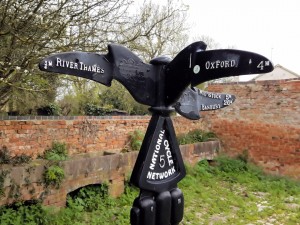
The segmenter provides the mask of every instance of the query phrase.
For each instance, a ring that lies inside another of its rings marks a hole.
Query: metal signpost
[[[170,114],[174,110],[186,118],[193,120],[200,119],[199,111],[215,110],[225,107],[233,103],[235,99],[234,95],[207,92],[197,89],[195,85],[211,80],[231,76],[265,73],[273,71],[273,65],[267,58],[251,52],[229,49],[205,51],[207,45],[202,42],[196,42],[184,48],[173,60],[167,57],[158,57],[151,60],[149,64],[143,62],[139,57],[123,46],[112,44],[108,45],[108,53],[104,55],[84,52],[69,52],[50,55],[40,62],[39,68],[44,71],[66,74],[82,77],[105,85],[110,86],[113,79],[118,80],[127,89],[137,102],[150,106],[152,116],[129,182],[140,188],[140,195],[134,200],[130,215],[130,221],[132,225],[178,225],[183,218],[184,204],[183,192],[177,188],[177,184],[186,174],[183,161],[176,138]]]

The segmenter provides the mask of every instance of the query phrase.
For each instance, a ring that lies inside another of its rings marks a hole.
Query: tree
[[[63,76],[59,76],[41,73],[36,66],[41,58],[52,53],[72,50],[102,52],[106,50],[108,43],[115,42],[126,46],[138,52],[143,58],[147,60],[168,51],[174,46],[181,48],[180,42],[184,42],[184,16],[185,10],[180,6],[173,6],[173,2],[169,1],[167,6],[157,6],[150,2],[146,1],[143,7],[135,14],[129,13],[129,9],[132,4],[130,0],[40,0],[33,1],[23,0],[1,0],[0,5],[0,111],[9,101],[12,108],[33,108],[53,101],[56,95],[57,88],[71,82],[89,82],[72,77],[68,77],[68,82],[62,82]],[[26,99],[18,97],[27,95]]]
[[[16,96],[23,96],[26,92],[26,105],[29,102],[40,104],[44,101],[52,101],[55,96],[56,89],[60,84],[57,76],[51,76],[43,74],[36,68],[40,58],[53,52],[70,51],[74,49],[83,50],[88,50],[103,49],[103,43],[107,41],[110,33],[118,32],[110,24],[123,23],[122,14],[126,11],[130,1],[112,0],[113,1],[101,0],[60,0],[54,1],[38,0],[34,1],[22,0],[2,0],[0,3],[0,109],[10,101],[14,104],[19,104],[21,99]],[[96,34],[100,31],[104,31],[107,34],[99,40],[98,36],[102,33]],[[38,96],[40,101],[35,101]]]
[[[128,44],[129,48],[139,53],[140,56],[147,62],[157,56],[166,55],[173,57],[187,44],[188,37],[187,33],[188,29],[186,22],[186,15],[188,8],[182,4],[178,4],[174,1],[168,0],[166,5],[159,5],[147,0],[137,13],[133,15],[136,20],[135,26],[131,28],[126,27],[121,30],[123,30],[122,34],[131,40]]]
[[[187,29],[185,22],[186,8],[181,5],[174,5],[170,0],[166,6],[154,4],[150,1],[145,1],[142,7],[137,10],[132,14],[128,14],[130,23],[118,24],[117,25],[120,34],[111,35],[112,39],[118,43],[126,46],[139,55],[145,62],[149,62],[153,58],[160,55],[168,53],[173,56],[186,45],[187,37],[186,33]],[[73,102],[81,102],[84,104],[77,104],[78,109],[74,111],[82,112],[85,104],[98,104],[103,107],[111,107],[124,110],[131,114],[145,114],[147,111],[147,107],[135,102],[126,89],[120,84],[116,82],[108,89],[102,86],[80,78],[72,77],[67,80],[72,79],[72,84],[67,87],[71,86],[76,97],[77,101]],[[86,101],[82,96],[83,93],[91,92],[95,92],[98,88],[99,98],[90,98]],[[64,106],[67,102],[63,100]],[[82,87],[85,87],[84,92]]]

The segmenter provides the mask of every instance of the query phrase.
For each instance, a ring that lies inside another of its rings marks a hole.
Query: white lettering
[[[62,62],[60,58],[57,58],[56,65],[58,67],[63,67],[62,64]]]
[[[164,143],[165,148],[166,152],[166,154],[169,166],[173,165],[174,164],[173,162],[172,153],[171,153],[168,140],[165,140]]]
[[[176,171],[174,165],[173,167],[163,172],[158,173],[156,172],[148,171],[147,175],[147,179],[152,180],[162,180],[167,178],[173,175]]]
[[[234,60],[226,60],[222,61],[218,60],[216,61],[208,61],[205,63],[205,67],[207,70],[211,69],[228,68],[232,68],[236,66],[236,61]]]
[[[69,68],[69,69],[85,71],[93,72],[98,73],[104,74],[104,69],[99,66],[95,65],[92,66],[84,64],[83,62],[79,62],[79,64],[75,62],[62,60],[62,59],[57,57],[56,60],[56,67]],[[49,64],[49,66],[52,66],[50,63]]]
[[[207,105],[201,104],[201,105],[202,110],[214,110],[222,108],[221,107],[221,105],[219,104]]]
[[[155,146],[155,149],[154,149],[151,161],[149,168],[150,170],[154,170],[155,168],[155,167],[157,160],[159,152],[161,147],[161,142],[162,144],[163,137],[165,130],[161,130]]]

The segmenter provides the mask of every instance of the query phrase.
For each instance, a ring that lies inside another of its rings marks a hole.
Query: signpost
[[[173,60],[167,57],[158,57],[151,60],[149,64],[143,62],[139,57],[123,46],[112,44],[108,45],[108,53],[104,55],[84,52],[69,52],[50,55],[40,62],[39,67],[43,71],[67,74],[86,78],[110,87],[112,79],[119,81],[131,94],[137,102],[150,106],[152,116],[129,182],[140,188],[140,195],[135,199],[130,215],[131,225],[178,225],[183,218],[184,204],[183,193],[177,187],[177,183],[184,178],[186,172],[180,152],[170,114],[174,110],[188,119],[195,120],[200,119],[199,111],[216,110],[230,105],[235,101],[235,96],[229,94],[211,93],[200,90],[194,86],[203,82],[224,77],[251,74],[267,73],[273,71],[273,65],[267,58],[254,53],[230,49],[205,51],[207,45],[203,42],[195,42],[182,50]]]

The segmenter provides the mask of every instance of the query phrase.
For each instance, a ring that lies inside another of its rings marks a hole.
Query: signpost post
[[[184,199],[182,191],[177,187],[177,183],[184,178],[186,172],[180,152],[170,114],[174,110],[188,119],[195,120],[200,119],[199,111],[216,110],[230,105],[235,101],[235,96],[229,94],[211,93],[200,90],[194,86],[207,81],[224,77],[272,72],[273,68],[272,63],[264,57],[254,53],[230,49],[204,51],[207,45],[202,42],[195,42],[182,50],[173,60],[167,57],[158,57],[151,60],[149,64],[145,63],[137,56],[126,48],[119,45],[109,44],[107,55],[83,52],[69,52],[50,55],[42,60],[39,65],[40,69],[44,71],[66,74],[82,77],[109,86],[114,78],[119,81],[131,94],[137,102],[150,106],[152,116],[129,182],[140,188],[140,195],[134,200],[130,215],[131,225],[178,225],[183,218],[184,206]]]

